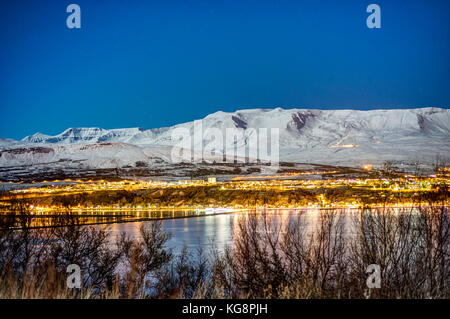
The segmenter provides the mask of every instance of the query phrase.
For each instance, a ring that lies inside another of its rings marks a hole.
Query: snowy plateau
[[[214,146],[214,141],[203,141],[192,146],[194,152],[205,148],[215,150],[216,154],[226,154],[231,147],[249,149],[249,137],[256,128],[279,128],[279,156],[281,162],[307,165],[321,165],[355,167],[366,165],[380,166],[387,161],[406,166],[415,163],[431,166],[437,158],[450,160],[450,110],[441,108],[396,109],[363,111],[345,110],[288,109],[276,108],[272,109],[251,109],[232,112],[216,112],[200,120],[204,131],[214,127],[225,133],[226,128],[237,128],[241,133],[241,138],[233,141],[224,141],[225,147]],[[169,127],[152,129],[132,128],[113,129],[91,128],[70,128],[55,136],[38,133],[19,140],[0,139],[0,180],[11,181],[62,177],[109,176],[128,175],[181,177],[185,176],[264,173],[271,170],[264,165],[236,165],[218,165],[220,161],[205,163],[173,163],[171,153],[176,142],[172,138],[172,131],[177,128],[184,128],[194,132],[194,121]]]

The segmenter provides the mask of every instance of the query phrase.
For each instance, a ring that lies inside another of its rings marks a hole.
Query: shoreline
[[[95,215],[75,215],[75,217],[82,218],[94,218],[98,217],[111,218],[119,218],[118,220],[110,221],[99,221],[76,224],[36,226],[28,226],[27,229],[40,229],[62,227],[86,226],[99,225],[105,225],[127,223],[152,221],[176,219],[189,218],[194,218],[236,213],[247,211],[260,210],[268,211],[291,210],[318,210],[322,211],[337,210],[349,210],[376,209],[415,209],[433,206],[431,205],[424,206],[388,206],[366,207],[317,207],[275,208],[261,207],[251,208],[231,209],[218,212],[186,215],[180,216],[145,217],[142,217],[130,215],[107,215],[103,216]],[[29,218],[47,218],[51,219],[68,217],[74,215],[66,214],[59,215],[37,215],[39,216],[33,215]],[[438,205],[432,207],[443,207],[448,208],[450,205]],[[20,230],[24,227],[12,227],[11,230]],[[124,219],[120,217],[132,217],[128,220]],[[15,215],[16,218],[24,215]],[[170,210],[160,210],[163,211],[172,211]],[[155,210],[151,210],[150,212],[155,212]],[[191,209],[190,211],[195,211]]]

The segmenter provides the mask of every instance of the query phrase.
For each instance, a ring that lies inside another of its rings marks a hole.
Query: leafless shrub
[[[126,264],[127,270],[124,277],[124,282],[122,288],[124,296],[130,298],[151,296],[153,287],[158,284],[156,277],[159,271],[171,261],[173,257],[171,251],[166,249],[165,245],[170,236],[168,233],[162,231],[160,222],[154,222],[148,227],[142,225],[140,229],[141,239],[133,243],[129,247],[126,251]]]
[[[195,250],[195,252],[190,252],[186,246],[184,246],[180,253],[174,258],[172,262],[158,272],[158,281],[156,287],[156,295],[159,298],[190,298],[199,297],[199,293],[202,298],[210,298],[209,288],[207,282],[210,277],[209,262],[201,248]]]
[[[29,226],[33,217],[25,207],[15,204],[12,210],[15,220],[0,217],[0,297],[7,298],[390,298],[450,298],[450,222],[447,206],[436,205],[413,209],[366,209],[353,213],[336,210],[320,210],[314,213],[285,216],[270,212],[242,214],[237,220],[232,245],[223,252],[212,250],[212,257],[208,259],[201,250],[192,253],[186,246],[177,256],[166,246],[170,235],[163,230],[160,222],[151,222],[140,228],[140,238],[133,240],[122,234],[112,243],[106,229],[80,225],[76,215],[61,215],[58,227],[34,229]],[[66,269],[69,264],[78,264],[82,271],[82,289],[66,289]],[[372,264],[380,265],[381,272],[381,288],[367,289],[367,267]]]
[[[351,246],[352,275],[356,278],[364,278],[367,265],[372,264],[380,265],[382,273],[382,288],[371,291],[372,297],[385,298],[443,298],[449,296],[450,288],[450,263],[449,256],[450,248],[449,225],[448,213],[446,207],[428,207],[414,210],[390,210],[368,211],[362,212],[358,221],[357,239]],[[358,280],[359,284],[356,291],[361,296],[364,284],[362,280]]]
[[[446,207],[429,207],[415,210],[365,210],[346,220],[345,215],[334,212],[321,211],[317,217],[317,225],[312,228],[301,218],[290,221],[286,227],[278,226],[266,216],[253,215],[246,219],[241,219],[238,224],[239,234],[234,240],[234,245],[221,256],[217,257],[213,266],[214,287],[222,287],[226,297],[239,298],[433,298],[448,298],[450,293],[450,259],[449,219]],[[380,289],[368,289],[366,283],[368,275],[367,267],[372,264],[378,264],[381,269],[381,281],[382,285]],[[348,220],[354,220],[353,224]]]
[[[340,216],[326,211],[320,211],[318,227],[313,227],[303,218],[288,221],[284,223],[275,221],[273,217],[266,214],[259,215],[249,215],[247,219],[238,220],[238,233],[234,240],[233,248],[227,250],[223,256],[217,258],[213,267],[213,273],[219,287],[224,287],[226,293],[231,297],[248,297],[253,298],[286,296],[286,291],[296,284],[304,285],[307,289],[301,297],[311,297],[336,288],[340,279],[345,270],[345,242],[343,238],[343,223]]]

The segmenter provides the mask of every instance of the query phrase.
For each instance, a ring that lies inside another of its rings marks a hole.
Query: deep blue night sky
[[[55,134],[74,126],[96,126],[105,128],[136,127],[149,128],[167,126],[200,118],[217,110],[232,111],[242,108],[294,107],[331,109],[342,108],[361,109],[434,106],[448,108],[450,104],[450,1],[425,0],[283,1],[232,1],[171,1],[103,0],[91,1],[1,0],[0,5],[0,136],[18,139],[36,132]],[[68,15],[65,8],[71,3],[80,4],[82,17],[82,29],[68,29],[65,22]],[[375,2],[381,6],[381,29],[368,29],[366,25],[366,6]]]

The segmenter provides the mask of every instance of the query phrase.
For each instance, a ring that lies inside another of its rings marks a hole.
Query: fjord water
[[[161,221],[163,230],[170,233],[171,237],[168,243],[168,247],[173,248],[175,252],[181,250],[185,245],[190,251],[201,247],[206,250],[211,247],[215,247],[222,249],[232,243],[233,224],[239,213],[234,213],[213,215],[188,218],[165,219]],[[103,225],[99,225],[96,227],[107,227],[113,238],[124,232],[132,238],[140,238],[139,229],[142,224],[149,224],[157,221],[145,221],[118,223],[107,226]]]
[[[233,243],[233,238],[239,231],[238,226],[239,218],[245,217],[251,214],[262,215],[263,211],[268,216],[271,224],[282,228],[290,222],[300,221],[308,231],[314,230],[318,225],[320,212],[319,209],[278,209],[276,210],[266,210],[238,211],[226,214],[211,215],[187,218],[183,218],[167,219],[161,220],[163,230],[170,233],[171,237],[167,244],[175,252],[179,252],[184,246],[190,251],[194,251],[200,247],[206,254],[212,248],[222,251]],[[119,223],[108,225],[98,225],[95,227],[107,227],[113,238],[124,232],[132,238],[140,238],[139,229],[141,225],[151,223],[156,221],[138,221],[134,222]],[[335,210],[327,210],[332,213],[344,213],[344,220],[347,236],[352,233],[352,222],[356,215],[357,209],[333,209]]]

